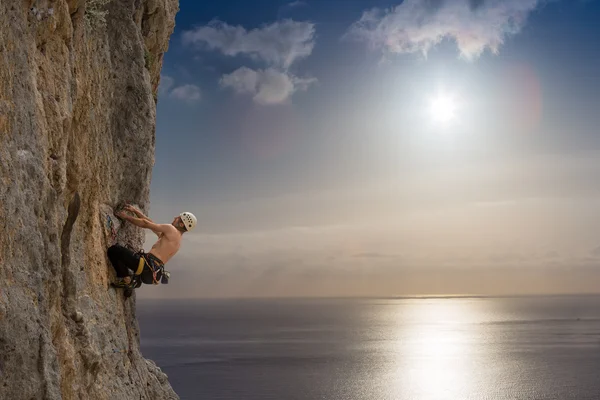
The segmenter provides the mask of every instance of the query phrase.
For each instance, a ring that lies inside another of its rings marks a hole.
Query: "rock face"
[[[107,231],[107,217],[118,203],[129,202],[146,210],[149,200],[149,185],[154,158],[156,94],[163,54],[167,49],[178,7],[178,0],[0,0],[0,399],[177,399],[165,376],[154,363],[143,358],[139,348],[139,330],[135,314],[135,296],[125,300],[122,289],[115,290],[108,285],[115,274],[104,253],[114,239]],[[141,232],[125,225],[118,233],[118,240],[140,249],[143,239]]]

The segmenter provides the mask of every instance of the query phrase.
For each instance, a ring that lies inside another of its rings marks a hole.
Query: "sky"
[[[600,132],[600,42],[600,0],[326,0],[286,1],[281,0],[201,2],[182,0],[162,72],[158,98],[155,163],[151,187],[150,218],[168,223],[183,210],[198,216],[198,228],[185,234],[181,250],[168,265],[172,275],[169,285],[142,290],[142,297],[387,296],[474,294],[485,295],[600,292]]]

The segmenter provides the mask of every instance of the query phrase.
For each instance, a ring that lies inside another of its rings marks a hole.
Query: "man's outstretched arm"
[[[139,227],[146,229],[150,229],[158,235],[160,233],[167,233],[172,225],[164,224],[157,224],[149,220],[141,218],[133,217],[128,215],[124,212],[119,212],[117,216]]]
[[[150,218],[145,215],[137,208],[131,205],[127,204],[123,209],[131,212],[135,214],[137,218],[148,220],[148,221],[153,222]]]

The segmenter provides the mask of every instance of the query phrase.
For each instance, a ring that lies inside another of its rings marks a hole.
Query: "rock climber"
[[[149,284],[168,283],[168,272],[164,270],[164,265],[176,254],[180,247],[183,234],[195,228],[197,221],[196,217],[190,212],[183,212],[173,220],[171,224],[157,224],[132,205],[126,204],[123,209],[114,215],[139,227],[152,230],[159,238],[148,253],[141,251],[137,253],[123,246],[116,244],[107,249],[107,254],[116,272],[118,280],[112,286],[125,288],[125,296],[128,297],[133,293],[133,289],[139,287],[142,283]],[[127,212],[136,215],[131,217]]]

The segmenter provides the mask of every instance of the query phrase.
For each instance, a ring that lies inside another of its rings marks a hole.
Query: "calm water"
[[[557,399],[600,399],[600,296],[574,297],[495,298],[381,300],[262,300],[168,302],[138,301],[143,355],[154,360],[169,376],[169,380],[182,399],[261,399],[349,399],[373,400],[396,399]]]

